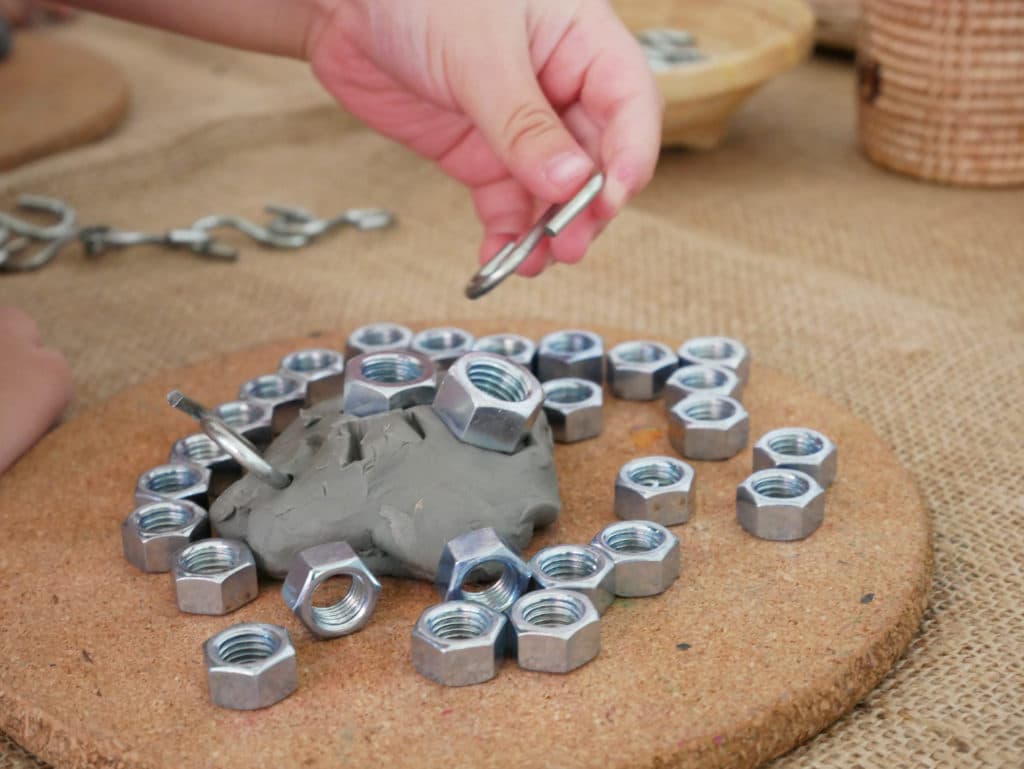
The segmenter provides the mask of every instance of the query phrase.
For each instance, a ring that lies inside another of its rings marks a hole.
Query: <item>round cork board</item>
[[[43,156],[100,139],[116,129],[126,114],[129,103],[130,89],[125,76],[108,60],[92,52],[50,37],[44,32],[19,32],[15,36],[12,54],[0,63],[0,96],[3,106],[3,118],[0,122],[0,170],[6,170]]]
[[[164,403],[165,392],[176,386],[210,404],[232,398],[241,380],[273,369],[284,352],[309,345],[343,347],[343,334],[331,334],[259,347],[166,373],[93,408],[51,434],[0,480],[0,520],[6,541],[0,559],[0,730],[59,767],[297,766],[480,767],[750,767],[784,752],[827,726],[871,689],[905,650],[922,617],[931,570],[930,525],[913,481],[891,450],[861,421],[787,376],[755,366],[745,398],[755,437],[774,427],[797,424],[822,429],[840,446],[840,477],[828,493],[825,524],[807,541],[784,544],[760,541],[744,533],[735,522],[734,488],[750,472],[750,450],[724,463],[695,463],[700,500],[696,515],[677,531],[683,551],[682,578],[662,597],[616,601],[603,618],[601,655],[567,677],[524,672],[509,660],[492,683],[460,689],[443,688],[416,674],[410,663],[409,632],[421,610],[438,599],[430,584],[389,579],[370,625],[359,634],[327,642],[315,642],[283,606],[277,582],[264,584],[259,599],[226,618],[179,614],[168,575],[140,574],[120,557],[119,523],[130,509],[136,474],[163,460],[172,441],[194,426]],[[601,438],[556,449],[565,509],[559,522],[535,536],[528,553],[556,542],[583,542],[612,520],[612,482],[620,464],[639,455],[670,453],[662,404],[627,403],[608,398]],[[300,686],[296,694],[268,710],[245,713],[218,709],[209,703],[200,652],[202,640],[238,621],[269,621],[289,627],[298,650]],[[466,324],[479,334],[511,329],[537,337],[552,329],[535,322]],[[633,336],[604,330],[609,344]]]

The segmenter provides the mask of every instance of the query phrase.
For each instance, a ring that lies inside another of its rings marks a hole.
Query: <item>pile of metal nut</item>
[[[652,69],[656,72],[666,71],[683,65],[706,61],[709,57],[699,49],[696,37],[689,31],[676,28],[651,28],[637,33],[636,37]]]
[[[748,352],[738,340],[721,337],[691,338],[677,350],[655,341],[628,341],[606,351],[601,336],[582,330],[557,331],[535,342],[513,333],[478,338],[460,328],[435,328],[417,333],[396,324],[378,323],[354,331],[344,352],[322,349],[300,350],[281,359],[279,371],[243,383],[237,400],[207,410],[191,401],[187,409],[204,428],[174,443],[167,463],[144,472],[137,481],[136,508],[121,526],[125,558],[144,572],[171,572],[179,609],[192,613],[226,615],[257,597],[257,565],[246,543],[211,537],[206,505],[246,470],[273,485],[288,485],[290,477],[265,463],[260,451],[309,405],[339,397],[344,412],[364,416],[428,403],[459,440],[486,450],[513,453],[520,447],[543,409],[557,442],[570,443],[596,438],[602,432],[603,384],[620,400],[665,402],[671,445],[687,460],[724,460],[739,454],[749,443],[749,419],[740,399],[751,368]],[[616,597],[654,596],[668,589],[680,574],[679,540],[667,527],[686,524],[695,508],[695,468],[674,456],[649,456],[626,462],[614,482],[615,521],[587,543],[543,548],[528,562],[492,528],[472,530],[448,542],[439,564],[436,583],[443,601],[425,610],[412,631],[412,664],[424,676],[448,686],[476,684],[494,678],[505,655],[514,657],[522,669],[565,674],[591,661],[600,650],[600,617]],[[736,490],[737,521],[744,530],[764,540],[802,540],[817,529],[824,517],[824,490],[836,476],[836,447],[825,435],[806,427],[787,427],[766,433],[753,448],[753,472]],[[318,639],[334,638],[358,631],[369,621],[382,586],[348,543],[330,541],[297,554],[280,593],[299,621]],[[211,698],[219,706],[241,709],[265,708],[290,694],[298,686],[295,651],[285,627],[243,622],[208,639],[204,648]],[[318,589],[335,576],[350,578],[348,591],[330,606],[313,602]]]

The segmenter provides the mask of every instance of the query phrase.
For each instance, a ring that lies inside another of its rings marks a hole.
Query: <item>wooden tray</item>
[[[828,493],[826,523],[805,542],[784,544],[754,540],[735,523],[734,488],[750,472],[750,451],[724,463],[695,463],[700,505],[691,523],[679,528],[684,564],[680,581],[662,597],[617,601],[603,618],[601,655],[567,677],[527,673],[510,661],[488,685],[447,690],[415,674],[409,659],[409,631],[420,611],[438,599],[428,584],[389,579],[370,625],[356,636],[316,643],[286,610],[276,583],[264,584],[259,599],[226,618],[182,615],[175,608],[169,575],[144,575],[122,559],[118,524],[129,511],[136,474],[164,459],[172,441],[194,427],[164,403],[164,394],[176,386],[212,404],[232,398],[241,380],[273,369],[284,352],[309,345],[342,347],[343,334],[265,345],[161,375],[87,411],[50,435],[0,480],[0,523],[6,539],[0,558],[0,729],[58,767],[425,767],[749,767],[788,750],[830,724],[870,690],[904,651],[922,616],[931,572],[930,525],[912,479],[889,448],[863,422],[791,378],[756,366],[745,399],[752,416],[752,436],[786,424],[821,428],[840,448],[839,479]],[[556,450],[565,506],[561,521],[536,536],[529,551],[557,542],[583,542],[612,520],[612,483],[620,464],[633,457],[669,452],[663,406],[608,400],[601,439]],[[217,709],[209,703],[199,646],[205,638],[237,621],[282,623],[291,630],[298,649],[300,688],[292,697],[265,711],[246,713]],[[513,329],[537,337],[551,329],[535,322],[467,324],[479,334]],[[605,330],[609,344],[632,335]]]

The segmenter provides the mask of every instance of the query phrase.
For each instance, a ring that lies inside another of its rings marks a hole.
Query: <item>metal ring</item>
[[[264,459],[252,443],[239,434],[220,418],[210,413],[204,413],[199,420],[202,430],[243,468],[274,488],[283,489],[289,486],[292,480],[291,476],[277,469]]]

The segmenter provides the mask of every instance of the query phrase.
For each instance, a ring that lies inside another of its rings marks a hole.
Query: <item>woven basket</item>
[[[961,185],[998,186],[1024,184],[1024,0],[864,0],[864,23],[858,58],[860,81],[859,133],[866,154],[879,165],[925,179]]]
[[[816,18],[816,41],[823,46],[845,50],[854,50],[856,47],[862,12],[862,0],[808,0]]]

